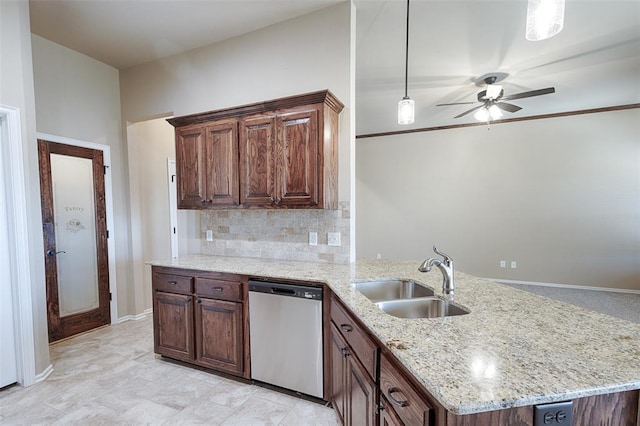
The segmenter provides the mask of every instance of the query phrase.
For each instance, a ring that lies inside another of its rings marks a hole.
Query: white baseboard
[[[498,278],[486,278],[495,282],[507,284],[526,285],[546,287],[550,287],[570,289],[577,290],[588,290],[597,291],[612,292],[634,294],[640,294],[640,290],[627,289],[623,289],[604,287],[586,286],[578,285],[562,284],[554,283],[538,282],[515,280],[510,280]]]
[[[39,374],[38,373],[35,377],[35,383],[38,383],[43,381],[47,379],[47,378],[54,370],[53,366],[51,363],[44,371]]]
[[[152,309],[151,308],[147,309],[143,312],[144,313],[133,315],[128,315],[121,317],[117,318],[116,320],[111,323],[116,324],[128,321],[135,321],[143,319],[148,315],[152,313]]]

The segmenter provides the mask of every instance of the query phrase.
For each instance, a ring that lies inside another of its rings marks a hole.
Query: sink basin
[[[361,281],[352,283],[355,289],[374,302],[385,301],[400,299],[409,299],[419,297],[424,297],[433,296],[434,292],[430,289],[414,282],[411,280],[378,280],[376,281]]]
[[[402,318],[436,318],[460,315],[468,314],[468,311],[460,307],[438,297],[425,297],[419,298],[396,300],[389,300],[377,302],[376,305],[383,311],[390,315]]]

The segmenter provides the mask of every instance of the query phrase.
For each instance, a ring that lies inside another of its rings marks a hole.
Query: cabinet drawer
[[[346,311],[336,299],[331,299],[331,318],[340,332],[371,377],[375,377],[376,353],[376,346],[366,333]]]
[[[163,291],[173,293],[179,293],[188,294],[192,293],[192,277],[154,272],[152,280],[154,290],[159,291]]]
[[[242,301],[242,283],[240,282],[219,280],[206,278],[196,278],[195,289],[195,293],[199,296],[222,300],[227,300]]]
[[[387,355],[382,355],[380,362],[380,392],[384,396],[403,423],[409,425],[421,425],[428,426],[432,424],[431,420],[435,413],[432,408],[418,393],[405,377],[403,373],[394,366]]]

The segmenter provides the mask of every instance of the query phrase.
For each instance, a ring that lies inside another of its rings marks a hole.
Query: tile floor
[[[149,315],[142,320],[125,322],[107,327],[52,345],[50,350],[54,371],[46,380],[28,388],[13,386],[0,391],[0,425],[199,425],[339,425],[333,410],[322,405],[256,386],[246,384],[164,361],[153,353],[152,321]]]

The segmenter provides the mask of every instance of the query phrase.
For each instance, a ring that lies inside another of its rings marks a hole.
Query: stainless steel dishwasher
[[[322,327],[322,288],[307,286],[273,282],[249,280],[249,297],[251,378],[256,380],[320,398],[323,398],[323,350]]]

